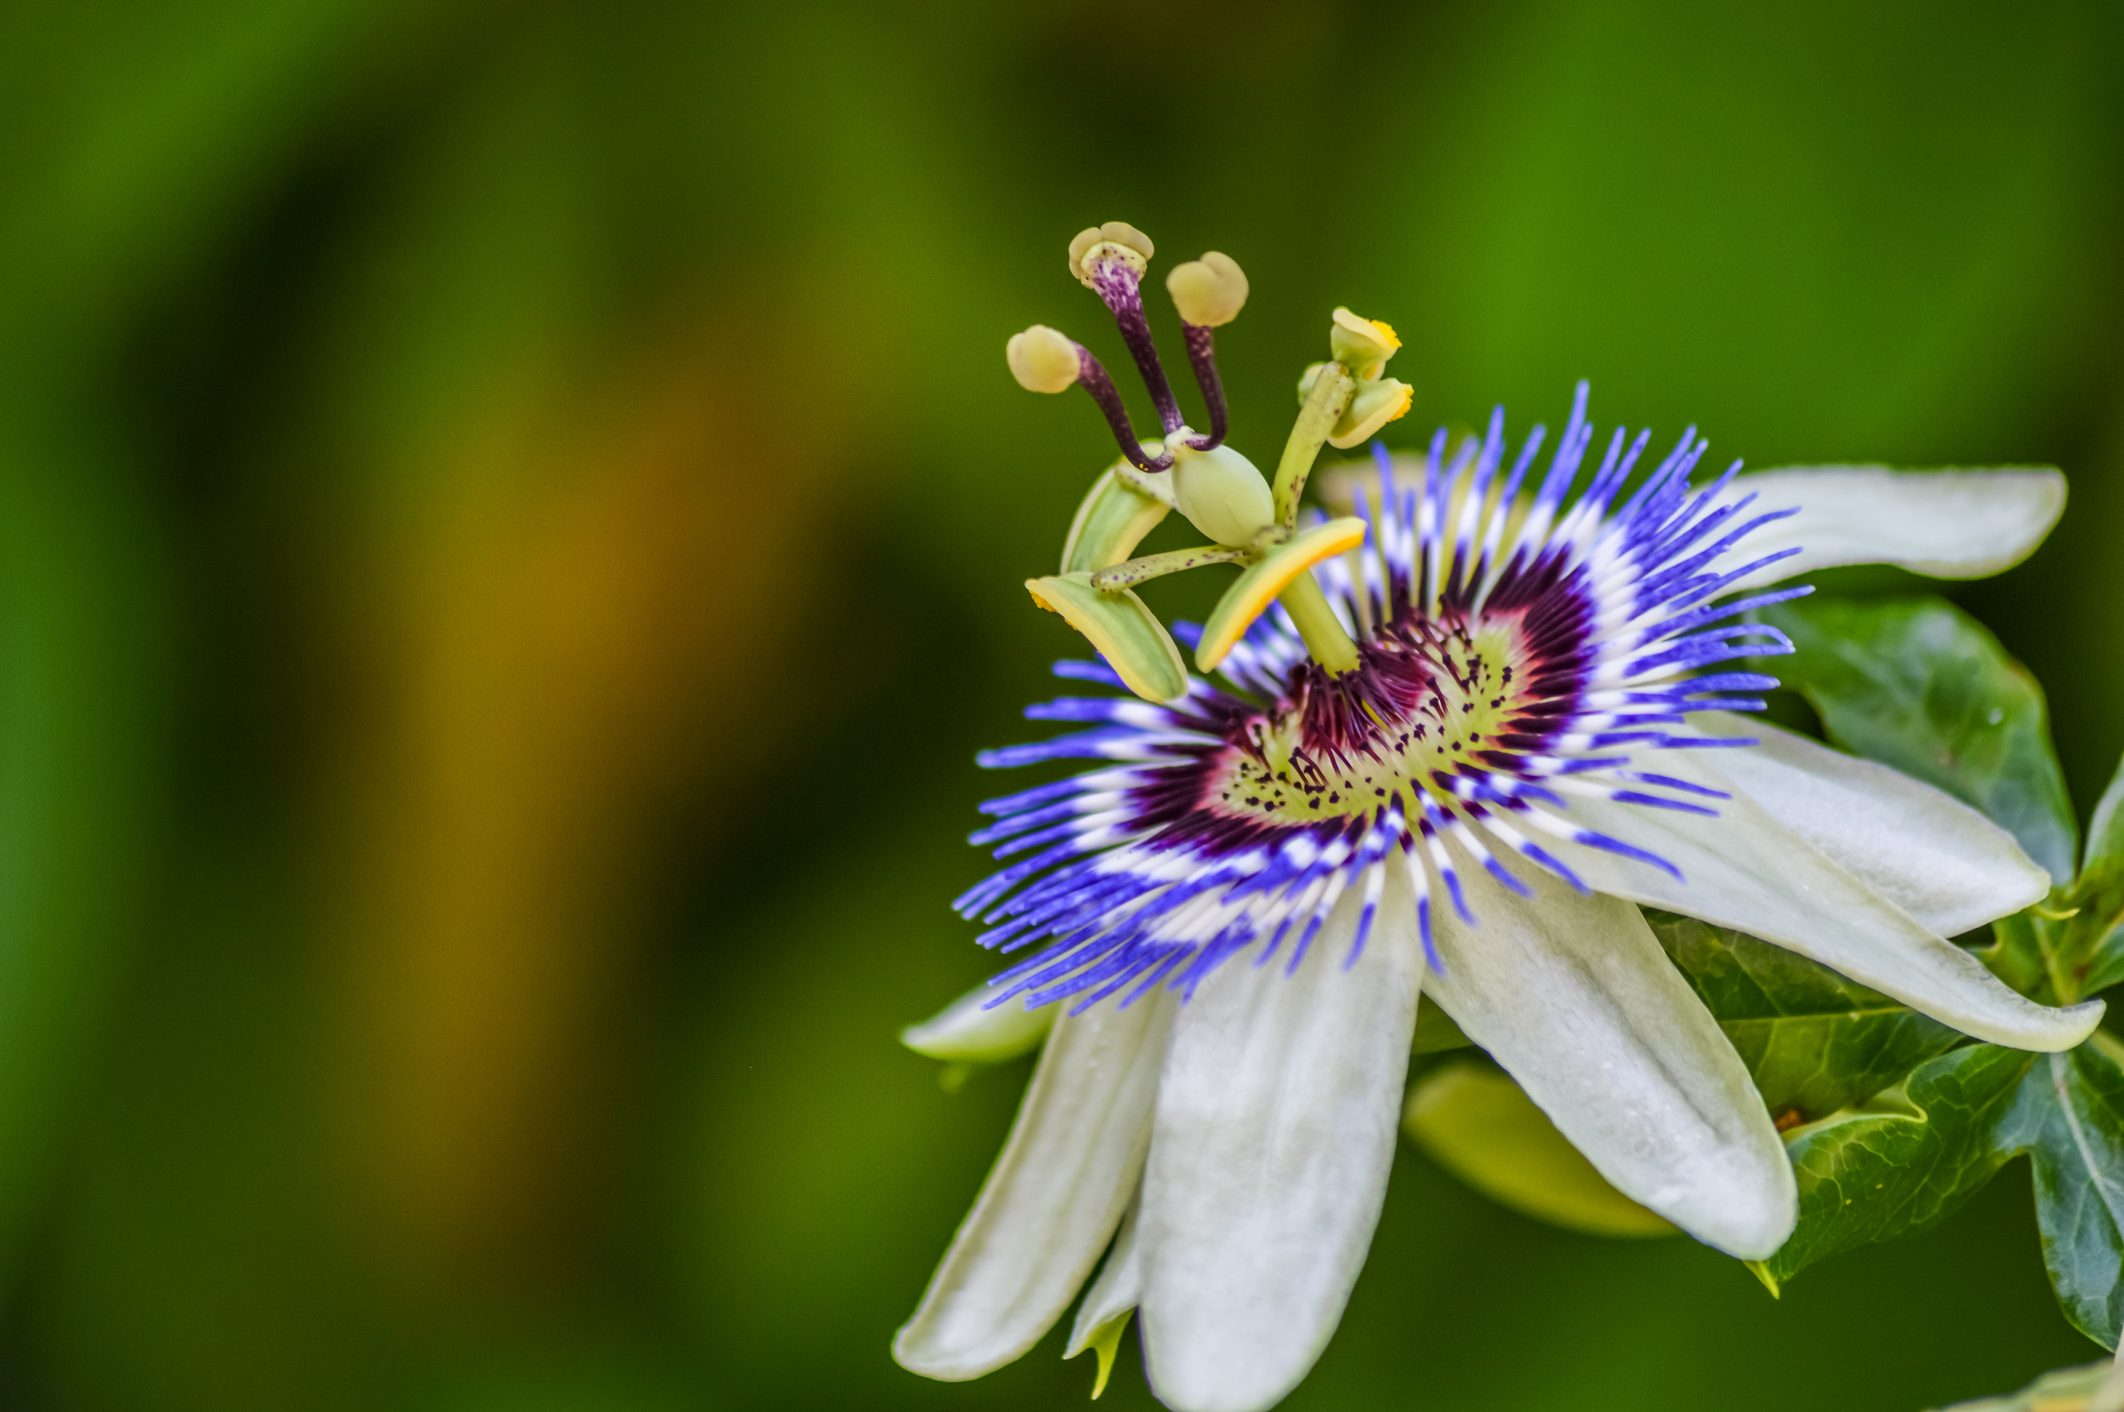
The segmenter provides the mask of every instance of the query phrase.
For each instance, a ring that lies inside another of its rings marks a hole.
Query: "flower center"
[[[1303,665],[1294,672],[1294,691],[1271,711],[1252,714],[1238,722],[1204,777],[1203,803],[1214,815],[1288,827],[1370,815],[1398,801],[1412,818],[1423,814],[1418,791],[1444,802],[1459,797],[1548,740],[1578,681],[1574,653],[1560,653],[1527,625],[1531,614],[1522,608],[1480,613],[1447,626],[1413,617],[1387,626],[1366,645],[1364,664],[1351,677],[1332,679]]]

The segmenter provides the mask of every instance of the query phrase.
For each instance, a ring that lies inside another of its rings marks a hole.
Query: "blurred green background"
[[[2048,685],[2061,757],[2084,812],[2124,747],[2124,266],[2124,11],[2109,3],[1697,6],[1670,0],[1423,5],[678,5],[665,0],[13,0],[0,15],[0,1404],[31,1409],[1008,1409],[1079,1405],[1092,1375],[1049,1343],[990,1380],[946,1387],[898,1371],[885,1351],[1001,1141],[1025,1066],[979,1076],[955,1096],[892,1037],[988,969],[944,902],[985,868],[960,838],[988,793],[971,752],[1013,739],[1069,633],[1023,599],[1111,443],[1083,399],[1024,396],[1003,369],[1004,337],[1034,320],[1062,325],[1114,362],[1119,340],[1062,266],[1068,236],[1102,219],[1139,223],[1171,261],[1222,248],[1252,276],[1253,303],[1220,340],[1239,446],[1272,455],[1336,302],[1396,324],[1419,402],[1394,444],[1506,403],[1516,428],[1561,417],[1581,375],[1601,422],[1706,430],[1717,462],[2059,463],[2074,490],[2065,525],[2028,566],[1958,593]],[[2053,1308],[2019,1163],[1941,1231],[1836,1261],[1771,1300],[1740,1265],[1684,1241],[1613,1245],[1544,1229],[1483,1202],[1406,1150],[1343,1332],[1290,1408],[1921,1408],[2094,1355]],[[1106,1406],[1147,1407],[1131,1335]]]

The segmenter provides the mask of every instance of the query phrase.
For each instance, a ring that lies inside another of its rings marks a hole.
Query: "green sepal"
[[[1615,1237],[1642,1237],[1676,1233],[1674,1226],[1613,1188],[1510,1077],[1485,1061],[1452,1061],[1430,1071],[1412,1089],[1404,1106],[1403,1133],[1443,1167],[1489,1198],[1530,1217],[1581,1233]]]
[[[2086,844],[2086,858],[2077,880],[2054,890],[2049,904],[1994,922],[1994,945],[1976,953],[2007,985],[2045,1004],[2070,1004],[2124,980],[2124,831],[2124,764],[2097,805]]]
[[[1818,1261],[1848,1250],[1913,1234],[1936,1225],[1982,1187],[2015,1154],[1994,1143],[1994,1128],[2017,1101],[2022,1080],[2043,1056],[1977,1043],[1933,1058],[1913,1071],[1905,1082],[1860,1105],[1788,1133],[1787,1148],[1797,1177],[1799,1220],[1791,1239],[1759,1267],[1758,1275],[1775,1288]]]
[[[1421,1055],[1471,1047],[1473,1043],[1445,1011],[1441,1005],[1426,1001],[1420,1005],[1412,1043],[1412,1054]]]
[[[1649,918],[1656,936],[1717,1020],[1747,1066],[1771,1113],[1787,1126],[1816,1121],[1897,1084],[1919,1064],[1947,1051],[1963,1038],[1957,1031],[1802,956],[1736,931],[1684,917],[1653,913]]]
[[[1921,779],[1970,804],[2012,834],[2061,889],[2075,873],[2076,821],[2050,739],[2044,697],[2033,677],[2004,651],[1987,629],[1945,599],[1928,596],[1878,601],[1804,599],[1761,610],[1760,620],[1787,633],[1797,652],[1764,665],[1813,704],[1832,743]]]
[[[1028,1010],[1021,998],[989,1008],[995,992],[985,984],[965,993],[928,1020],[901,1030],[900,1039],[905,1046],[925,1056],[955,1064],[995,1064],[1015,1059],[1041,1046],[1053,1025],[1058,1007],[1052,1004]]]
[[[1094,1386],[1090,1396],[1095,1401],[1099,1399],[1108,1384],[1122,1337],[1135,1312],[1132,1306],[1106,1322],[1090,1335],[1083,1347],[1095,1353],[1097,1364]]]
[[[2037,1055],[1994,1137],[1998,1149],[2011,1153],[2027,1150],[2033,1159],[2037,1212],[2046,1266],[2062,1310],[2077,1329],[2104,1346],[2115,1349],[2124,1319],[2124,1063],[2124,1044],[2099,1031],[2089,1041],[2066,1053]]]
[[[2040,915],[2032,908],[1992,922],[1993,944],[1973,952],[2004,984],[2041,1004],[2056,1005],[2061,1003],[2058,983],[2062,942],[2060,921]]]
[[[1086,637],[1132,692],[1149,701],[1165,704],[1186,694],[1189,682],[1186,665],[1175,642],[1160,621],[1132,590],[1104,593],[1091,586],[1089,571],[1025,581],[1038,606],[1056,612]]]
[[[1080,504],[1066,540],[1060,568],[1063,575],[1101,569],[1127,560],[1141,541],[1173,508],[1169,474],[1151,477],[1124,463],[1103,471]]]

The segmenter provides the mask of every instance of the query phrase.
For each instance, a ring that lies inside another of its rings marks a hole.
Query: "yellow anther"
[[[1197,452],[1187,446],[1184,428],[1166,441],[1176,457],[1171,475],[1176,508],[1208,538],[1222,545],[1248,545],[1262,530],[1275,523],[1274,501],[1269,485],[1251,461],[1228,446]]]
[[[1010,370],[1018,382],[1028,390],[1045,393],[1060,393],[1076,383],[1080,374],[1079,352],[1074,342],[1050,326],[1035,325],[1009,338],[1006,354]]]
[[[1140,276],[1154,255],[1154,244],[1147,235],[1126,222],[1110,221],[1099,226],[1087,228],[1072,239],[1069,249],[1069,268],[1072,275],[1088,286],[1092,283],[1090,271],[1093,265],[1105,259],[1118,258],[1132,266]]]
[[[1091,587],[1090,574],[1081,572],[1026,581],[1025,586],[1036,604],[1059,615],[1086,638],[1136,695],[1151,702],[1171,702],[1188,692],[1188,676],[1178,648],[1154,614],[1133,591],[1102,592]]]
[[[1235,261],[1220,252],[1210,251],[1197,260],[1179,264],[1167,276],[1167,288],[1180,315],[1187,323],[1202,327],[1217,327],[1231,322],[1243,308],[1249,293],[1248,280]]]
[[[1368,439],[1387,423],[1398,419],[1408,411],[1412,401],[1413,388],[1392,378],[1359,384],[1350,405],[1329,437],[1329,444],[1339,449],[1350,449]]]
[[[1215,670],[1250,626],[1266,610],[1270,602],[1288,590],[1315,565],[1363,544],[1368,527],[1362,518],[1346,517],[1313,527],[1268,550],[1231,585],[1206,622],[1197,649],[1197,664],[1204,672]]]
[[[1401,341],[1390,326],[1382,322],[1360,318],[1342,306],[1334,310],[1330,333],[1331,352],[1335,360],[1341,362],[1361,381],[1371,381],[1380,377],[1386,362],[1401,346]]]

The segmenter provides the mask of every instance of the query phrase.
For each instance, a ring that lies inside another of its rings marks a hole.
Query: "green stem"
[[[2067,956],[2061,955],[2062,943],[2069,941],[2072,934],[2067,923],[2046,921],[2038,917],[2031,922],[2039,944],[2046,971],[2060,1006],[2070,1006],[2078,1001],[2078,969]]]
[[[1114,592],[1154,578],[1208,564],[1246,561],[1255,557],[1257,552],[1249,548],[1205,545],[1197,547],[1135,558],[1097,570],[1091,576],[1092,587],[1103,592]]]
[[[1347,408],[1357,382],[1339,362],[1323,366],[1311,392],[1303,406],[1278,465],[1274,485],[1274,509],[1278,523],[1286,527],[1294,526],[1298,505],[1308,477],[1321,448]]]
[[[1356,645],[1335,617],[1325,596],[1309,569],[1298,575],[1278,596],[1299,630],[1312,657],[1333,676],[1355,671],[1360,661]]]

